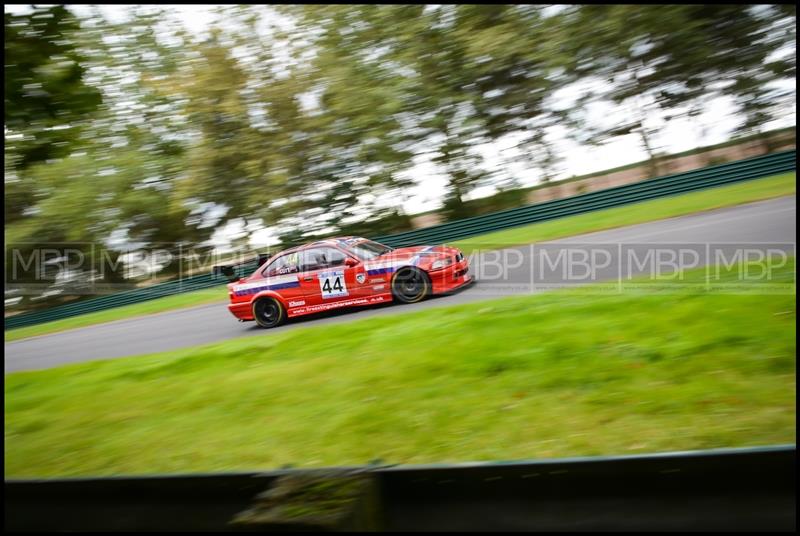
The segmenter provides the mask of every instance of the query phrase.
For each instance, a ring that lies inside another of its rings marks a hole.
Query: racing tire
[[[429,276],[424,272],[418,269],[407,267],[397,271],[392,279],[391,288],[394,298],[403,303],[415,303],[420,301],[426,297],[431,293],[432,288]]]
[[[272,328],[278,326],[285,320],[286,314],[284,309],[278,301],[272,298],[260,298],[253,303],[253,316],[258,326],[262,328]]]

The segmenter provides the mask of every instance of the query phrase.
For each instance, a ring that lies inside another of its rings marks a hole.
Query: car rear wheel
[[[285,317],[285,313],[280,303],[276,300],[272,298],[262,298],[254,302],[253,307],[253,315],[256,322],[261,328],[270,328],[275,327],[281,324]]]
[[[420,301],[430,293],[431,289],[430,279],[425,273],[418,269],[412,268],[403,268],[396,273],[392,280],[392,293],[397,300],[403,303],[414,303]]]

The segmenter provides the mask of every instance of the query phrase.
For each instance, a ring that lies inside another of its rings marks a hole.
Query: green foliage
[[[526,138],[540,145],[545,141],[534,136],[546,125],[552,124],[553,116],[544,106],[545,97],[558,86],[549,75],[545,30],[537,7],[521,6],[338,6],[285,8],[287,12],[299,17],[306,24],[320,29],[320,37],[314,45],[324,50],[317,63],[318,79],[326,82],[323,103],[340,117],[356,110],[371,114],[369,121],[359,120],[361,138],[373,135],[375,125],[393,128],[395,120],[402,123],[401,137],[413,153],[434,162],[448,177],[449,191],[444,209],[452,217],[465,216],[464,198],[474,187],[492,182],[493,175],[475,149],[482,144],[509,134],[528,131]],[[353,106],[341,106],[348,94],[352,95]],[[373,105],[370,101],[371,94],[380,96]],[[336,76],[326,78],[326,71]]]
[[[79,31],[79,22],[64,6],[34,7],[32,14],[16,15],[6,12],[4,20],[4,50],[5,56],[4,81],[4,126],[14,134],[22,136],[22,140],[14,142],[15,167],[21,169],[37,163],[67,155],[77,128],[86,115],[96,110],[101,101],[100,91],[85,84],[85,59],[77,49],[74,39],[75,32]]]
[[[15,113],[10,117],[7,89],[7,127],[6,170],[13,172],[6,180],[6,244],[28,259],[39,248],[80,251],[88,261],[82,268],[82,279],[100,277],[103,283],[121,283],[126,277],[116,259],[128,247],[134,244],[172,249],[209,238],[210,231],[190,224],[191,207],[182,203],[175,193],[185,165],[186,144],[181,141],[186,131],[177,128],[174,102],[151,91],[151,80],[170,73],[174,68],[167,49],[160,46],[152,31],[159,12],[139,13],[132,24],[114,24],[95,14],[78,21],[61,6],[44,15],[38,9],[30,16],[6,16],[6,25],[31,51],[38,45],[41,54],[30,61],[66,63],[64,57],[80,64],[80,76],[70,76],[61,86],[40,82],[48,90],[49,98],[35,99],[12,92],[10,98],[20,98]],[[6,72],[6,85],[27,87],[30,74],[52,72],[21,61],[22,67]],[[25,158],[28,138],[51,143],[56,148],[41,159]],[[42,278],[33,264],[29,269],[17,273],[14,283],[53,283],[52,277]],[[28,19],[49,21],[46,29],[33,33]],[[22,55],[19,44],[7,38],[6,45]],[[75,299],[70,290],[54,299]],[[29,122],[20,134],[11,128]],[[58,41],[56,49],[48,46],[50,38]],[[54,300],[42,300],[38,306],[48,306]],[[48,133],[42,139],[35,129]],[[60,137],[56,142],[51,139],[54,132]]]

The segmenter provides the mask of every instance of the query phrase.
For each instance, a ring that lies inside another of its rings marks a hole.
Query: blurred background
[[[86,297],[80,286],[98,282],[146,284],[178,277],[184,254],[232,255],[301,242],[332,234],[376,236],[518,206],[560,194],[541,190],[541,185],[640,162],[640,179],[680,171],[667,155],[733,140],[747,140],[749,155],[767,152],[794,140],[796,105],[796,6],[745,5],[605,6],[398,5],[178,6],[6,6],[5,11],[5,240],[20,256],[6,255],[6,274],[15,262],[14,283],[36,283],[34,293],[6,295],[7,315]],[[44,249],[52,251],[45,273],[19,260]],[[65,268],[66,250],[85,254],[83,262]],[[726,158],[716,154],[695,163],[700,168]]]

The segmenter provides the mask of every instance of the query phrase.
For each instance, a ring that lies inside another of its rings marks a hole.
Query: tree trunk
[[[648,136],[642,123],[640,122],[638,131],[649,158],[648,163],[648,167],[652,178],[659,176],[659,169],[656,155],[654,153]]]
[[[760,127],[756,131],[757,138],[763,150],[764,154],[768,154],[772,151],[772,147],[770,137],[764,133],[762,129]]]

